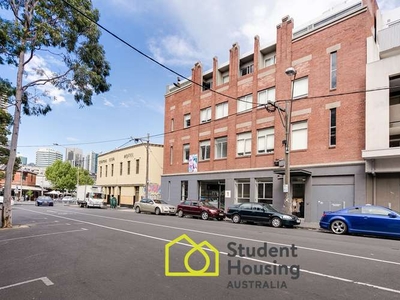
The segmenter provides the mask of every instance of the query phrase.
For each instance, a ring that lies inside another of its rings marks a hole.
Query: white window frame
[[[206,107],[208,108],[201,109],[200,114],[200,123],[206,123],[211,121],[211,107]]]
[[[223,74],[222,77],[222,84],[228,83],[229,81],[229,72],[226,73],[228,74]]]
[[[293,93],[293,97],[294,99],[304,97],[308,95],[308,76],[301,78],[295,80],[293,84],[293,89],[294,87]]]
[[[259,129],[257,132],[257,154],[273,153],[274,151],[274,127],[270,127],[270,128]]]
[[[185,114],[184,117],[184,128],[189,128],[191,124],[190,125],[191,121],[191,114],[189,113],[190,114]]]
[[[273,183],[272,179],[265,178],[263,179],[259,179],[256,181],[257,187],[256,192],[257,190],[257,196],[256,198],[258,203],[264,203],[273,204]],[[267,190],[268,190],[272,191],[270,195],[267,195]],[[261,186],[262,191],[262,195],[260,195],[260,191],[259,190]],[[265,187],[268,186],[269,186],[269,188]]]
[[[210,140],[205,140],[200,142],[199,146],[200,154],[199,160],[202,161],[206,160],[210,160]]]
[[[337,109],[335,108],[331,108],[329,111],[330,117],[329,136],[329,146],[331,147],[335,147],[337,142]],[[335,118],[334,123],[332,117],[333,112],[335,114]],[[332,137],[334,137],[334,143],[332,143]]]
[[[250,180],[237,180],[236,183],[236,192],[237,198],[236,198],[238,203],[249,202],[250,202]],[[246,193],[248,190],[248,195],[245,195],[245,191]]]
[[[300,121],[302,122],[297,122],[292,124],[291,137],[291,141],[290,146],[291,144],[291,150],[303,150],[307,149],[308,145],[308,125],[307,121]]]
[[[333,51],[335,52],[330,53],[330,89],[333,90],[337,88],[337,51]]]
[[[251,110],[253,105],[252,101],[252,94],[250,94],[239,98],[237,101],[237,113],[239,113]]]
[[[258,100],[258,105],[261,105],[267,104],[267,101],[270,100],[273,102],[275,102],[276,98],[275,97],[275,87],[272,87],[258,92],[258,97],[257,102]],[[259,106],[261,107],[263,106]]]
[[[240,66],[240,75],[243,76],[250,74],[252,74],[254,71],[254,62],[252,61],[250,62],[249,62]]]
[[[252,143],[251,132],[247,132],[243,133],[237,134],[237,156],[247,156],[251,155],[251,147]]]
[[[220,137],[215,139],[215,159],[227,158],[227,138],[226,136],[224,137]]]
[[[276,64],[276,55],[274,54],[272,55],[266,56],[264,59],[264,67],[266,67],[271,66]]]
[[[187,163],[189,162],[190,150],[190,144],[184,144],[183,147],[183,163]]]
[[[216,105],[215,110],[215,119],[218,119],[223,118],[228,116],[228,102],[224,102]]]

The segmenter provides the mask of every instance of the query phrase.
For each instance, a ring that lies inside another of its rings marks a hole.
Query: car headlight
[[[287,220],[292,220],[292,217],[290,216],[284,215],[283,214],[282,219]]]

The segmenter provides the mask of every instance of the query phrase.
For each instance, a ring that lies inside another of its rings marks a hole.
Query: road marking
[[[43,234],[28,236],[13,238],[0,240],[0,244],[2,242],[14,241],[15,240],[26,239],[38,237],[48,236],[62,234],[66,233],[79,232],[86,231],[89,229],[82,228],[81,229],[68,231],[59,232]]]
[[[6,286],[0,287],[0,291],[1,290],[17,286],[33,282],[37,281],[41,281],[47,286],[54,285],[54,283],[46,277],[42,277],[38,278],[21,282],[13,284]]]
[[[288,247],[291,247],[291,245],[269,241],[240,237],[210,232],[201,231],[193,229],[188,229],[180,227],[176,227],[167,225],[157,224],[139,221],[129,220],[112,217],[106,216],[102,216],[84,213],[76,213],[78,214],[90,216],[107,219],[117,220],[127,222],[153,226],[157,227],[168,228],[187,232],[191,232],[208,235],[218,236],[226,238],[230,238],[252,242],[273,244],[276,245]],[[317,252],[347,257],[376,262],[389,264],[396,265],[400,266],[400,262],[390,261],[373,258],[337,252],[306,247],[296,245],[297,248],[300,249]],[[31,212],[36,212],[35,210]],[[42,213],[41,211],[37,213]],[[58,217],[62,216],[55,216]]]
[[[335,276],[303,269],[299,271],[305,273],[317,276],[331,279],[354,284],[373,288],[390,292],[400,294],[400,290],[393,289],[385,287],[362,282]],[[144,237],[155,240],[166,242],[171,242],[172,240],[157,237],[144,234],[116,228],[91,222],[85,221],[80,221],[83,223],[94,226],[111,230],[125,233],[137,236]],[[239,257],[246,260],[258,261],[267,264],[275,264],[270,262],[256,259],[247,257]],[[73,221],[77,221],[76,219],[60,216],[55,215],[51,215],[51,216],[69,220]],[[35,213],[49,215],[45,213],[29,210],[26,210]],[[186,246],[192,247],[192,245],[181,243],[176,243]],[[225,252],[217,251],[221,254],[226,255],[228,254]],[[196,231],[197,232],[205,234],[204,232]],[[168,226],[162,226],[165,227],[170,227]],[[178,228],[181,230],[183,228]],[[225,236],[224,234],[220,236]],[[251,238],[247,240],[252,240]]]

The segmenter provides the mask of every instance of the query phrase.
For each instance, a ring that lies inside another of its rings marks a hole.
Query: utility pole
[[[149,197],[149,147],[150,139],[149,141],[150,136],[148,132],[147,137],[146,154],[146,187],[146,191],[145,196],[147,200]]]

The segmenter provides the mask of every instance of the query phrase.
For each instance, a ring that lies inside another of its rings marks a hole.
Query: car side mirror
[[[395,213],[391,212],[387,215],[391,218],[396,218],[397,216]]]

